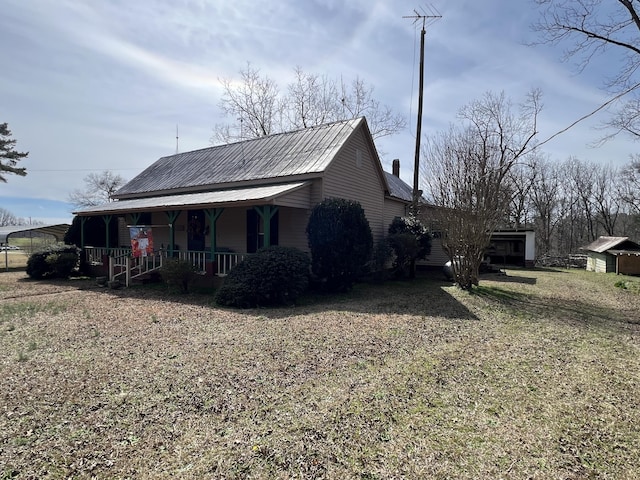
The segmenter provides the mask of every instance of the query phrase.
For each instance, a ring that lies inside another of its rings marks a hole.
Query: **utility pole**
[[[414,24],[421,21],[422,23],[420,49],[420,62],[418,102],[418,106],[414,168],[413,190],[412,195],[411,215],[415,217],[418,213],[418,206],[421,193],[419,189],[419,175],[420,153],[423,103],[424,69],[424,44],[427,22],[431,24],[442,17],[434,7],[430,7],[431,12],[425,12],[423,8],[421,13],[414,9],[414,15],[402,17],[407,18],[414,19]]]

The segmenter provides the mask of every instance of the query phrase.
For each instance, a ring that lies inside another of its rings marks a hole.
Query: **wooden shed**
[[[640,244],[630,240],[628,237],[621,237],[601,236],[595,242],[580,248],[587,253],[587,271],[591,271],[605,273],[613,273],[631,275],[640,275]]]

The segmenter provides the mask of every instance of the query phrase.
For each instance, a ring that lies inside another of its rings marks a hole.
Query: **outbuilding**
[[[588,245],[580,248],[587,253],[587,261],[586,270],[603,273],[607,273],[614,272],[618,274],[633,275],[640,275],[640,245],[626,237],[601,236],[596,240]]]

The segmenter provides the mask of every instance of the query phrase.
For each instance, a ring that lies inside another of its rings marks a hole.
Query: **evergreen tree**
[[[19,152],[15,150],[16,139],[11,139],[11,132],[8,128],[8,124],[3,122],[0,126],[0,181],[6,184],[7,180],[4,175],[8,173],[23,176],[27,175],[26,168],[16,166],[18,161],[28,156],[28,152]]]

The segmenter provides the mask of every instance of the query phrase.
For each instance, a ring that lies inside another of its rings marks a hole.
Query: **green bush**
[[[323,288],[330,291],[346,291],[350,289],[358,277],[365,271],[367,263],[370,259],[373,246],[373,242],[371,230],[363,209],[358,202],[350,201],[343,199],[327,199],[316,206],[311,213],[306,230],[312,259],[312,271]]]
[[[284,305],[293,303],[308,288],[309,266],[309,257],[303,252],[294,248],[275,246],[270,246],[262,249],[247,258],[232,269],[217,292],[215,299],[218,304],[243,308],[249,308],[259,306]]]
[[[369,269],[372,279],[376,281],[381,281],[386,280],[388,276],[387,263],[391,257],[393,252],[391,247],[387,239],[384,238],[375,243],[373,250],[372,257],[369,263]]]
[[[32,279],[53,278],[68,278],[78,267],[80,259],[80,250],[73,245],[50,245],[41,250],[33,253],[28,259],[26,272]]]
[[[389,228],[389,235],[387,239],[395,255],[393,266],[396,276],[401,277],[408,274],[412,279],[415,275],[415,264],[416,260],[425,258],[431,251],[431,247],[432,237],[428,230],[419,220],[414,217],[395,217]]]
[[[194,280],[196,273],[196,269],[192,262],[185,260],[174,258],[168,258],[164,260],[162,268],[160,270],[160,274],[165,283],[170,286],[177,286],[181,293],[189,293],[189,285]]]

